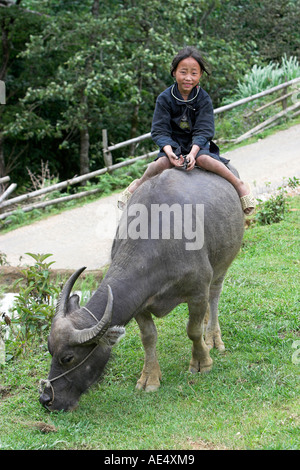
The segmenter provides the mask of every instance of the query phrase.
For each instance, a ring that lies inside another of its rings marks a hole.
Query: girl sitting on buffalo
[[[255,200],[248,185],[233,174],[226,165],[229,161],[219,155],[219,149],[212,141],[214,134],[214,117],[212,103],[210,97],[199,85],[199,81],[204,72],[208,73],[207,66],[203,58],[194,47],[184,47],[174,58],[171,65],[171,75],[175,78],[175,83],[160,94],[157,100],[153,118],[151,133],[152,139],[160,148],[157,158],[150,164],[142,177],[134,181],[122,194],[119,207],[125,204],[132,194],[143,182],[167,169],[185,166],[187,171],[191,171],[196,166],[215,173],[229,181],[235,188],[240,198],[242,207],[246,215],[252,214],[255,208]]]

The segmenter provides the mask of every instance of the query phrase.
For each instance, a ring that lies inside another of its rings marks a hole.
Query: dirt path
[[[116,206],[118,195],[116,194],[79,207],[15,230],[4,235],[0,235],[0,251],[6,254],[7,260],[11,266],[20,266],[31,263],[31,258],[25,255],[26,252],[39,253],[50,253],[54,255],[50,259],[54,261],[53,269],[76,269],[84,265],[90,270],[97,270],[109,263],[112,240],[120,213]],[[262,140],[227,153],[226,156],[238,170],[242,179],[251,183],[254,195],[258,196],[270,189],[275,189],[287,178],[300,177],[300,125],[296,125],[286,130],[281,131]],[[271,183],[270,188],[265,185]]]

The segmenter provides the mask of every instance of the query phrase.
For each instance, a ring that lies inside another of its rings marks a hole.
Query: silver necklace
[[[193,101],[198,95],[200,90],[200,86],[197,87],[197,91],[196,95],[192,98],[188,100],[181,99],[175,96],[174,92],[175,84],[174,84],[171,89],[171,93],[173,97],[177,100],[181,102],[186,103]]]

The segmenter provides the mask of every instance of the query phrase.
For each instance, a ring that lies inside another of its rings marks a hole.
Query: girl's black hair
[[[187,46],[179,51],[172,61],[170,72],[172,77],[180,61],[181,61],[189,57],[191,57],[195,59],[199,64],[201,71],[207,73],[207,75],[211,75],[209,70],[208,65],[196,48],[191,46]]]

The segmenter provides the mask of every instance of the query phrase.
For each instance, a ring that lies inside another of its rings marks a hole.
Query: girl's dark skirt
[[[212,142],[210,142],[210,147],[208,148],[201,148],[198,153],[197,152],[196,158],[201,155],[208,155],[213,158],[225,164],[225,165],[229,163],[230,160],[224,158],[219,155],[219,149],[217,145]],[[190,152],[192,145],[191,145],[189,150],[186,149],[180,146],[173,148],[174,153],[179,157],[181,155],[186,155]],[[153,160],[155,161],[162,157],[167,157],[166,153],[165,152],[161,150],[158,154],[156,158]]]

